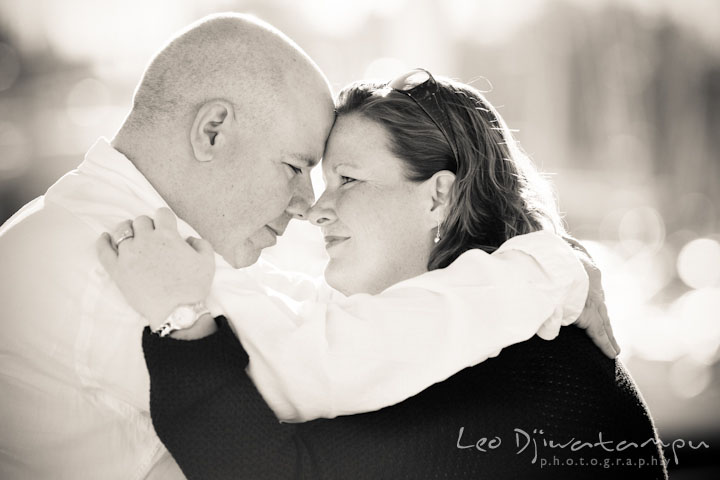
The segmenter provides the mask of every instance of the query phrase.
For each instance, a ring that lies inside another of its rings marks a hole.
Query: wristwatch
[[[200,317],[211,312],[202,301],[192,304],[188,304],[179,306],[169,315],[164,323],[152,333],[157,333],[160,337],[164,337],[175,331],[192,327]]]

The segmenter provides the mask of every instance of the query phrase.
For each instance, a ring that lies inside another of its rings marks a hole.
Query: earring
[[[434,243],[437,244],[440,240],[440,221],[438,218],[438,224],[435,238],[434,239]]]

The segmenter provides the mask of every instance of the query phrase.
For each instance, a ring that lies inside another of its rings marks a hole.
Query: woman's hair
[[[447,79],[436,79],[440,90],[435,94],[441,109],[446,113],[451,126],[448,136],[454,137],[457,154],[457,161],[447,140],[438,127],[411,98],[382,84],[367,82],[355,82],[341,91],[336,102],[337,116],[355,114],[376,122],[384,127],[389,136],[389,147],[393,154],[404,162],[407,179],[421,183],[442,169],[454,172],[456,179],[451,190],[446,216],[441,225],[441,239],[432,251],[428,264],[428,270],[446,267],[468,249],[478,248],[491,253],[511,237],[544,229],[560,234],[565,233],[549,184],[542,178],[526,155],[519,148],[501,117],[479,91],[467,85]]]

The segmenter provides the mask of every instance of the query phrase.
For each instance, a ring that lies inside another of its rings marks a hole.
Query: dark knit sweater
[[[218,318],[219,332],[201,340],[183,341],[155,336],[145,329],[143,345],[151,380],[151,414],[156,431],[189,479],[404,479],[625,478],[648,479],[666,478],[663,456],[650,415],[631,378],[619,362],[606,358],[578,327],[564,327],[556,340],[549,342],[536,337],[503,350],[500,356],[463,371],[405,401],[375,412],[295,424],[280,424],[245,373],[248,356],[222,317]],[[595,445],[578,448],[579,443],[551,449],[549,441],[565,445],[573,439]],[[643,448],[620,442],[646,443]]]

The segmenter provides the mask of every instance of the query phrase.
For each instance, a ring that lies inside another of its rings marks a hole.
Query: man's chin
[[[260,256],[262,249],[247,247],[239,247],[234,251],[231,259],[225,258],[234,268],[241,268],[250,266],[257,262]]]

